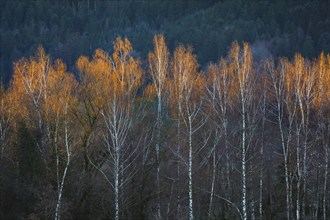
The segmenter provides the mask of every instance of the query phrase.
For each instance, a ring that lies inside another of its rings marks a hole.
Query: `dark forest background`
[[[229,46],[234,40],[248,42],[253,46],[256,58],[262,58],[266,56],[281,56],[292,57],[296,52],[300,52],[303,56],[311,58],[317,55],[322,51],[330,52],[330,1],[322,0],[305,1],[291,0],[268,1],[264,0],[239,0],[235,1],[229,0],[216,1],[212,0],[198,1],[194,0],[162,1],[116,1],[84,0],[52,1],[48,0],[36,1],[13,1],[1,0],[0,15],[0,74],[3,81],[7,83],[11,77],[13,62],[24,56],[28,57],[32,55],[40,43],[55,58],[61,58],[67,63],[69,70],[74,71],[75,60],[82,54],[91,55],[97,47],[108,51],[112,51],[112,42],[117,36],[128,37],[134,46],[136,54],[144,59],[152,47],[152,37],[157,33],[164,33],[170,49],[174,48],[178,43],[191,44],[195,50],[200,63],[204,65],[211,61],[216,61],[227,52]]]

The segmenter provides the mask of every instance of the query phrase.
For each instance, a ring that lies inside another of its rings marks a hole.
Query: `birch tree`
[[[109,97],[104,97],[104,92],[102,91],[106,88],[108,77],[105,77],[110,74],[111,64],[108,60],[108,55],[100,49],[97,49],[90,60],[87,56],[83,56],[79,57],[76,63],[77,68],[79,72],[80,83],[78,85],[76,89],[76,94],[78,105],[74,105],[71,110],[79,128],[80,143],[79,153],[82,155],[78,158],[82,160],[83,166],[81,166],[81,173],[79,176],[80,182],[77,195],[79,201],[77,206],[79,211],[80,218],[88,216],[90,209],[86,207],[90,206],[91,193],[95,181],[93,177],[97,171],[93,168],[96,168],[90,163],[90,159],[98,156],[99,150],[98,145],[102,144],[99,131],[103,120],[102,117],[101,112],[105,105],[105,101]]]
[[[47,80],[50,67],[50,59],[41,46],[39,46],[37,50],[36,56],[29,59],[25,59],[23,58],[16,62],[14,68],[14,78],[12,84],[12,90],[16,98],[19,117],[32,129],[36,130],[40,133],[40,138],[37,142],[37,146],[41,157],[46,165],[46,160],[50,150],[47,147],[47,142],[49,139],[49,126],[46,122],[47,114],[44,110],[44,106],[48,96]]]
[[[139,61],[134,59],[130,54],[132,47],[130,42],[126,39],[117,38],[114,44],[114,51],[112,58],[108,57],[106,62],[110,68],[104,76],[106,83],[101,95],[104,99],[104,107],[101,112],[102,117],[104,124],[104,140],[105,148],[104,152],[106,155],[105,161],[97,163],[90,161],[101,173],[113,190],[114,194],[114,219],[119,220],[124,205],[129,202],[129,195],[124,193],[127,186],[132,179],[136,172],[136,168],[133,167],[134,162],[137,157],[139,144],[129,142],[129,134],[134,122],[133,118],[136,92],[141,84],[142,76],[142,72]],[[106,169],[108,165],[110,170]]]
[[[49,94],[45,109],[48,113],[48,118],[47,119],[52,128],[51,133],[55,150],[56,164],[57,199],[55,211],[55,220],[61,219],[61,213],[62,201],[64,186],[72,156],[74,143],[73,136],[72,116],[69,111],[72,104],[74,104],[75,100],[73,96],[73,90],[76,86],[76,82],[73,76],[66,72],[66,68],[62,61],[57,60],[52,68],[51,68],[48,79],[49,90]],[[63,171],[60,167],[64,167]],[[60,152],[65,152],[64,155]],[[64,164],[61,164],[62,160]]]
[[[309,71],[309,66],[305,61],[302,56],[298,54],[295,57],[292,63],[287,63],[286,68],[286,89],[289,91],[288,96],[288,104],[292,106],[289,110],[293,109],[296,113],[294,118],[296,147],[296,167],[297,171],[296,176],[297,181],[296,184],[296,219],[305,218],[305,203],[307,175],[307,154],[309,126],[309,119],[310,109],[314,94],[315,76],[312,71]]]
[[[306,211],[306,202],[308,195],[307,187],[308,185],[308,166],[309,160],[308,155],[310,151],[307,150],[311,148],[312,143],[309,142],[310,126],[310,116],[312,104],[314,98],[316,81],[316,73],[313,69],[311,63],[306,63],[304,68],[305,69],[301,71],[303,75],[301,81],[302,81],[301,86],[303,88],[296,87],[297,91],[298,98],[301,117],[301,121],[303,132],[303,136],[302,145],[303,149],[302,160],[302,173],[303,177],[302,188],[302,219],[306,218],[305,217]]]
[[[197,62],[196,57],[192,53],[191,48],[185,48],[184,46],[180,46],[174,51],[173,64],[173,71],[172,86],[173,86],[171,95],[177,103],[179,101],[179,114],[187,132],[188,157],[188,161],[186,162],[188,170],[188,217],[190,220],[194,220],[193,195],[193,160],[194,154],[200,149],[196,149],[193,142],[193,135],[202,127],[206,120],[201,119],[201,115],[203,100],[204,83],[197,71]],[[180,155],[176,155],[183,159]]]
[[[160,35],[156,35],[153,40],[154,44],[154,48],[153,52],[149,53],[148,56],[149,69],[157,95],[157,108],[156,131],[156,163],[157,167],[156,174],[156,179],[157,201],[157,206],[156,210],[157,220],[162,218],[161,212],[160,197],[161,190],[160,185],[160,157],[161,145],[160,147],[161,138],[160,140],[162,125],[162,108],[163,102],[162,98],[166,81],[166,76],[168,73],[169,58],[169,54],[168,49],[166,45],[164,36]]]
[[[288,127],[286,128],[285,125],[286,102],[285,101],[286,94],[287,88],[286,90],[285,61],[281,60],[279,65],[277,69],[275,67],[274,61],[269,60],[266,64],[266,70],[269,74],[271,78],[273,90],[273,93],[275,100],[273,107],[275,111],[275,116],[277,121],[277,125],[279,129],[282,150],[284,161],[285,176],[286,198],[286,215],[287,219],[291,219],[292,213],[292,204],[291,177],[291,173],[289,167],[289,155],[291,143],[292,134],[293,118],[295,112],[291,114],[291,110],[288,115]],[[285,132],[285,128],[289,131]],[[287,133],[287,137],[285,134]]]
[[[267,134],[265,130],[266,128],[267,114],[267,97],[269,93],[269,92],[267,87],[269,83],[269,79],[267,76],[262,78],[262,88],[261,86],[262,92],[261,90],[262,96],[261,106],[260,108],[262,120],[261,125],[261,143],[260,152],[261,162],[260,167],[259,188],[259,219],[263,219],[263,213],[264,213],[263,209],[263,205],[264,177],[264,154],[266,143],[266,134]]]
[[[216,135],[215,141],[219,142],[220,136],[223,136],[224,141],[225,169],[225,195],[226,199],[231,200],[231,189],[232,189],[230,177],[231,169],[231,161],[230,156],[231,152],[229,148],[229,136],[228,132],[229,116],[230,111],[232,102],[231,101],[233,91],[232,80],[233,80],[229,70],[227,61],[224,59],[222,57],[218,65],[213,64],[209,67],[207,72],[208,76],[208,86],[207,90],[211,108],[212,121],[215,123]],[[219,164],[222,154],[214,152],[213,158],[217,154],[216,164]],[[210,202],[214,195],[214,191],[211,189]],[[221,146],[216,146],[215,150],[220,147]],[[212,183],[214,182],[215,176],[211,179],[213,179]],[[219,169],[218,167],[214,167],[214,169]],[[210,203],[211,208],[211,202]],[[210,215],[210,209],[209,212]]]
[[[330,137],[330,116],[328,111],[329,107],[330,99],[330,56],[322,53],[315,64],[317,75],[317,87],[314,101],[314,105],[317,110],[318,116],[318,126],[317,133],[320,138],[320,143],[323,154],[324,159],[323,166],[324,170],[323,177],[322,197],[321,201],[322,219],[327,219],[327,214],[328,206],[327,208],[328,187],[329,165],[329,159]],[[317,206],[316,211],[316,218],[318,218],[318,212],[319,208]]]
[[[241,200],[242,204],[242,210],[243,220],[247,219],[247,172],[247,156],[249,148],[250,141],[249,140],[249,130],[248,117],[248,111],[252,103],[253,99],[254,73],[252,67],[252,57],[251,50],[248,44],[246,42],[243,47],[241,52],[238,43],[234,43],[231,48],[229,54],[231,61],[231,68],[235,76],[235,80],[237,80],[239,93],[239,98],[241,122],[241,144],[240,148],[241,156],[241,167],[242,189],[242,196]]]

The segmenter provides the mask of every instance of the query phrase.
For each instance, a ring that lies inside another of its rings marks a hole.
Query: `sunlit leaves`
[[[154,50],[148,54],[148,60],[150,73],[152,77],[153,81],[153,83],[157,91],[157,94],[160,95],[160,94],[164,88],[164,86],[166,82],[166,76],[168,75],[169,57],[169,52],[165,42],[165,39],[163,35],[156,35],[153,40],[154,44]]]

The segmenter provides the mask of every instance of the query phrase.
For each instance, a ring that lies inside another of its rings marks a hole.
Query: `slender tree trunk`
[[[297,181],[296,186],[297,190],[296,201],[296,220],[300,220],[301,216],[301,198],[300,200],[301,194],[300,196],[301,192],[300,188],[301,186],[301,175],[300,158],[300,129],[298,129],[297,134],[297,143],[296,154],[297,176]]]
[[[193,190],[192,185],[193,187],[192,169],[192,150],[193,152],[192,145],[192,121],[191,116],[188,117],[189,129],[189,156],[188,169],[189,187],[189,220],[194,220],[193,207]]]
[[[56,208],[55,213],[55,220],[60,219],[59,213],[60,211],[60,199],[59,195],[60,193],[60,189],[61,183],[60,185],[59,162],[59,154],[58,150],[57,135],[58,126],[56,122],[56,126],[54,134],[54,142],[56,158],[56,171],[57,183],[58,195]]]
[[[62,195],[64,186],[65,179],[67,175],[68,168],[70,163],[70,159],[69,158],[71,156],[68,156],[68,159],[64,170],[61,182],[60,188],[59,190],[57,203],[56,207],[55,216],[55,220],[60,220],[61,214]]]
[[[250,192],[250,209],[251,220],[255,220],[255,202],[253,192],[253,181],[252,176],[253,168],[252,161],[250,161],[250,176],[249,180],[251,189]]]
[[[157,92],[158,106],[156,124],[157,122],[156,141],[156,161],[157,165],[156,172],[156,192],[157,196],[156,200],[156,218],[161,219],[162,217],[160,199],[160,195],[161,191],[160,186],[160,153],[161,149],[160,148],[161,143],[160,137],[162,125],[162,92],[166,81],[166,77],[169,59],[169,53],[165,41],[164,37],[161,35],[156,35],[153,40],[154,44],[154,51],[148,54],[150,72],[152,76],[154,85]]]
[[[55,148],[56,160],[56,169],[57,185],[57,189],[60,189],[60,179],[59,174],[60,176],[59,171],[59,159],[58,144],[58,139],[57,141],[58,137],[57,138],[58,134],[58,124],[56,124],[56,126],[54,134],[54,144]]]
[[[241,119],[242,125],[241,154],[241,168],[242,188],[242,210],[243,220],[247,220],[247,196],[246,175],[246,100],[245,87],[246,81],[245,70],[243,70],[243,72],[242,79],[239,79],[241,106],[242,115]]]
[[[262,145],[261,152],[261,157],[262,157],[260,172],[259,189],[259,219],[263,219],[263,168],[264,164],[263,151],[263,147]]]
[[[291,220],[292,206],[292,202],[290,178],[289,163],[289,148],[291,144],[292,118],[293,118],[292,114],[288,111],[289,121],[288,134],[285,140],[283,125],[284,126],[283,120],[284,116],[284,105],[289,105],[285,100],[285,73],[283,63],[281,69],[277,72],[274,67],[272,62],[268,67],[270,71],[273,83],[273,87],[276,99],[277,122],[280,134],[280,138],[283,155],[284,159],[285,179],[286,201],[286,216],[287,220]]]
[[[178,112],[177,133],[178,137],[177,148],[177,155],[178,159],[177,166],[177,185],[176,183],[177,191],[177,197],[176,206],[177,214],[177,218],[180,219],[181,215],[180,195],[180,180],[181,176],[180,171],[180,162],[181,144],[181,125],[179,113],[181,112],[181,107],[179,106]]]
[[[120,205],[120,204],[124,204],[124,199],[125,195],[124,193],[124,189],[123,185],[120,185],[125,182],[125,177],[124,173],[125,167],[124,160],[122,160],[123,161],[118,163],[120,163],[119,176],[120,180],[119,181],[119,189],[118,200],[119,202],[119,198],[121,199],[119,203],[119,205],[121,209],[122,207]],[[125,215],[124,210],[121,210],[121,219],[124,219],[125,217]],[[118,159],[120,160],[122,159]],[[120,211],[120,209],[118,210]]]
[[[289,176],[288,159],[286,155],[284,163],[285,167],[285,175],[286,191],[286,202],[287,208],[286,212],[287,216],[287,219],[290,220],[291,214],[291,190]]]
[[[118,127],[120,126],[118,122],[120,120],[117,116],[117,103],[115,99],[114,99],[113,103],[114,103],[112,108],[112,122],[108,123],[112,125],[112,130],[113,141],[112,141],[115,153],[114,158],[114,183],[115,203],[115,220],[119,220],[120,218],[119,214],[120,214],[120,203],[119,199],[120,190],[122,190],[120,186],[120,172],[121,168],[120,159],[121,154],[120,150],[119,135]]]
[[[247,218],[247,204],[246,198],[247,194],[246,183],[246,145],[245,147],[246,139],[246,126],[245,111],[245,107],[244,100],[242,100],[242,139],[241,154],[242,160],[241,164],[242,174],[242,206],[243,220],[246,220]]]
[[[307,171],[308,173],[307,166],[307,146],[309,127],[309,119],[310,107],[308,102],[306,105],[306,117],[304,129],[304,134],[303,153],[303,188],[302,207],[302,219],[305,219],[306,204],[307,190]]]
[[[284,137],[283,122],[283,113],[279,98],[278,96],[277,101],[278,102],[277,107],[278,114],[277,116],[281,139],[281,142],[284,159],[285,176],[286,196],[286,214],[287,220],[291,220],[292,200],[292,188],[290,182],[289,159],[288,157],[289,155],[289,148],[291,140],[291,129],[292,121],[289,117],[289,129],[288,127],[289,132],[286,142]]]
[[[161,103],[161,93],[158,93],[158,105],[157,116],[157,120],[156,147],[156,160],[157,166],[156,177],[156,181],[157,199],[157,219],[162,219],[161,214],[160,195],[160,143],[161,117],[161,110],[162,112]]]
[[[64,123],[65,125],[64,132],[65,130],[65,145],[67,157],[67,161],[62,177],[60,184],[60,187],[58,191],[58,196],[56,208],[55,213],[55,220],[60,220],[61,216],[61,211],[62,197],[64,185],[67,174],[68,169],[69,167],[71,156],[71,154],[69,146],[69,138],[67,120],[66,118]],[[67,109],[66,110],[67,112]]]
[[[292,173],[289,168],[289,154],[290,148],[289,150],[292,140],[292,132],[293,116],[291,116],[291,117],[289,120],[289,129],[288,133],[289,133],[286,141],[286,145],[285,147],[286,151],[284,160],[285,164],[285,173],[287,192],[287,197],[288,211],[287,213],[290,220],[293,215],[293,200],[292,196],[293,188]],[[283,126],[282,128],[282,136],[283,134]]]
[[[287,144],[285,144],[283,127],[282,126],[282,121],[280,118],[278,119],[281,138],[282,147],[284,158],[285,177],[286,195],[286,215],[288,220],[292,219],[291,218],[291,196],[290,177],[289,172],[288,153],[289,149],[288,149],[290,141],[290,132],[288,136]]]
[[[118,153],[118,149],[116,149],[116,153],[115,166],[114,185],[115,197],[115,220],[119,220],[119,209],[120,211],[119,202],[119,162]]]
[[[211,218],[213,204],[214,190],[216,174],[216,154],[215,147],[217,146],[214,146],[212,155],[213,155],[212,177],[211,186],[210,199],[209,203],[208,218],[210,220]]]

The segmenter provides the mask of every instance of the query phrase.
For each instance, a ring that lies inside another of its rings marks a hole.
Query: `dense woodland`
[[[7,89],[2,87],[0,97],[0,168],[0,219],[9,219],[174,219],[328,219],[330,215],[329,166],[330,136],[330,56],[322,53],[316,58],[308,59],[297,53],[292,59],[283,58],[254,61],[250,44],[233,42],[226,56],[201,71],[192,47],[180,45],[171,53],[162,35],[154,35],[153,49],[149,52],[144,66],[140,58],[132,56],[133,48],[128,39],[118,37],[113,43],[112,54],[98,48],[91,57],[81,56],[76,60],[77,77],[67,71],[66,65],[61,59],[53,60],[40,45],[33,57],[19,59],[14,65],[13,78]]]
[[[191,219],[330,219],[329,156],[330,148],[330,2],[323,0],[306,1],[216,0],[202,1],[103,1],[99,0],[37,1],[0,0],[0,75],[2,82],[0,89],[0,219]]]
[[[11,80],[13,63],[22,57],[28,57],[33,55],[39,44],[42,44],[54,59],[59,58],[63,59],[72,73],[79,73],[75,68],[75,62],[79,56],[83,54],[91,56],[97,48],[102,48],[106,51],[112,51],[112,41],[119,36],[128,37],[134,46],[134,53],[145,60],[148,53],[152,48],[152,38],[157,33],[164,33],[169,47],[172,51],[181,43],[194,46],[200,64],[204,67],[210,61],[217,62],[221,56],[225,56],[231,43],[236,40],[240,43],[247,42],[251,45],[256,59],[272,56],[285,56],[291,59],[297,51],[307,58],[317,57],[322,51],[330,53],[330,0],[219,0],[177,0],[173,1],[147,0],[143,1],[131,0],[112,1],[105,0],[0,0],[0,76],[6,85]]]

